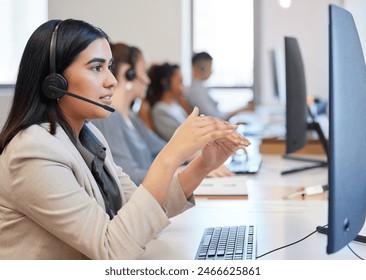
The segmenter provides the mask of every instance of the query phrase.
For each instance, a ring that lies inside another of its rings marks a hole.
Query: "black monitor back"
[[[366,71],[364,58],[361,45],[352,15],[340,7],[329,5],[329,12],[329,90],[329,148],[329,193],[328,236],[327,253],[333,253],[341,249],[354,239],[364,225],[366,211]]]
[[[307,108],[306,87],[304,67],[302,58],[298,42],[296,38],[289,37],[285,37],[285,54],[286,76],[286,154],[292,153],[300,149],[306,145],[307,141]]]

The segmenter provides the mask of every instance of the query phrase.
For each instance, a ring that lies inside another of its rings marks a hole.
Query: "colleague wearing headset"
[[[117,110],[107,118],[92,120],[92,123],[102,132],[110,147],[114,162],[122,168],[124,172],[128,174],[133,182],[137,185],[141,184],[148,171],[151,164],[156,156],[167,143],[153,131],[147,128],[136,113],[131,108],[133,103],[144,99],[146,94],[146,89],[150,81],[147,72],[147,63],[143,54],[139,48],[121,43],[110,44],[114,63],[112,71],[116,78],[118,83],[114,90],[112,106]],[[231,175],[224,167],[221,167],[209,173],[209,177],[227,176]],[[177,169],[177,172],[182,171],[183,166]],[[189,160],[194,159],[193,155]]]
[[[180,104],[180,98],[182,97],[184,88],[182,74],[180,68],[177,64],[164,63],[162,64],[156,64],[151,66],[148,72],[151,82],[148,88],[146,99],[149,103],[151,110],[151,115],[153,124],[158,134],[167,141],[172,137],[177,127],[185,121],[187,114],[183,107]]]
[[[241,112],[253,110],[254,108],[252,102],[245,106],[237,109],[230,112],[223,112],[218,108],[218,104],[209,94],[208,90],[205,86],[204,82],[210,78],[212,71],[212,66],[213,58],[209,53],[205,52],[200,52],[192,55],[192,81],[190,86],[186,88],[184,94],[192,108],[196,106],[200,108],[200,112],[206,115],[213,116],[221,119],[228,120],[235,115]]]
[[[114,63],[112,71],[118,82],[114,89],[113,101],[112,104],[117,111],[107,118],[92,120],[93,124],[102,132],[110,147],[115,163],[123,168],[123,171],[128,174],[133,182],[137,185],[141,184],[149,168],[157,154],[162,150],[166,143],[163,139],[144,125],[137,114],[131,108],[132,104],[137,100],[143,100],[145,96],[147,87],[150,82],[147,72],[147,65],[143,54],[139,48],[121,43],[110,44]]]
[[[214,118],[200,115],[197,108],[176,131],[174,135],[157,157],[139,188],[129,178],[113,161],[108,145],[102,134],[87,120],[108,117],[113,110],[109,107],[117,81],[110,70],[113,60],[107,36],[102,30],[83,21],[73,20],[52,20],[43,24],[34,31],[27,43],[20,63],[12,107],[0,137],[0,259],[133,259],[142,255],[147,243],[169,224],[169,217],[179,214],[194,205],[193,191],[209,171],[219,167],[239,146],[246,146],[250,143],[238,134],[235,126]],[[202,153],[180,173],[175,176],[175,170],[190,156],[202,148]]]
[[[159,135],[167,141],[174,135],[175,131],[185,120],[187,116],[187,113],[185,109],[185,98],[183,98],[183,92],[184,88],[182,74],[180,68],[177,64],[164,63],[162,64],[156,64],[151,66],[148,72],[151,81],[148,88],[146,99],[148,102],[151,109],[151,117],[153,125]],[[235,174],[231,172],[227,166],[223,165],[207,174],[207,177],[219,177],[234,176]],[[191,157],[194,158],[200,152],[198,152]]]

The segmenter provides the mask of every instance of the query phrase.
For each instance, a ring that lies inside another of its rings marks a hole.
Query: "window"
[[[15,83],[19,64],[24,48],[29,37],[38,26],[47,20],[48,14],[48,0],[0,0],[2,23],[0,26],[0,36],[1,40],[0,49],[0,86],[5,84],[9,85]]]
[[[254,13],[253,0],[192,0],[192,35],[193,52],[207,51],[213,58],[213,72],[207,83],[211,95],[218,100],[222,110],[227,111],[238,107],[244,105],[249,101],[253,99],[254,61]]]

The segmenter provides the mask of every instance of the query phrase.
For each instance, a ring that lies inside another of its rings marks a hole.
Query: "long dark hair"
[[[151,81],[149,86],[147,90],[147,94],[146,98],[152,108],[156,103],[162,99],[165,92],[170,89],[171,80],[176,70],[180,69],[177,64],[164,63],[160,65],[156,64],[151,66],[148,72],[149,77]]]
[[[29,39],[23,53],[20,64],[11,108],[6,122],[0,136],[0,155],[6,146],[18,132],[35,124],[50,123],[49,131],[53,136],[56,131],[56,125],[59,124],[66,132],[72,141],[76,142],[76,137],[73,132],[62,113],[56,101],[48,98],[42,93],[42,83],[46,76],[50,75],[50,43],[52,34],[57,24],[59,23],[56,46],[56,72],[62,74],[78,55],[81,52],[88,47],[88,45],[97,39],[104,38],[108,40],[108,36],[100,29],[86,22],[78,20],[69,19],[61,22],[58,20],[51,20],[43,24],[36,29]]]

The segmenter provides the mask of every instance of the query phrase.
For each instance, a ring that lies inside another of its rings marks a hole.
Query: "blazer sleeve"
[[[155,199],[145,187],[141,184],[139,188],[139,192],[136,191],[136,187],[130,179],[128,175],[122,171],[122,169],[113,162],[112,157],[108,144],[101,133],[93,126],[89,125],[89,127],[106,147],[107,149],[107,154],[106,163],[109,168],[114,170],[115,175],[120,183],[121,189],[126,199],[128,205],[130,199],[139,200],[138,195],[140,195],[140,189],[144,197],[148,196],[155,201]],[[165,200],[163,206],[164,211],[168,217],[173,217],[194,206],[195,204],[194,195],[190,196],[187,200],[178,179],[178,173],[173,178],[172,182]],[[142,205],[140,201],[139,206],[139,208],[143,208],[147,205]],[[149,207],[147,207],[145,211],[149,211]],[[137,221],[139,222],[143,217]],[[143,200],[141,197],[141,202]]]
[[[36,131],[22,133],[19,137],[14,138],[7,148],[7,160],[9,173],[10,183],[8,189],[11,198],[18,211],[52,234],[91,259],[135,259],[143,253],[147,243],[170,223],[165,212],[145,188],[138,188],[130,181],[128,176],[118,169],[121,187],[125,191],[122,195],[126,202],[115,217],[110,221],[103,207],[99,205],[94,196],[86,191],[95,182],[86,164],[75,159],[79,153],[63,143],[40,127]]]

